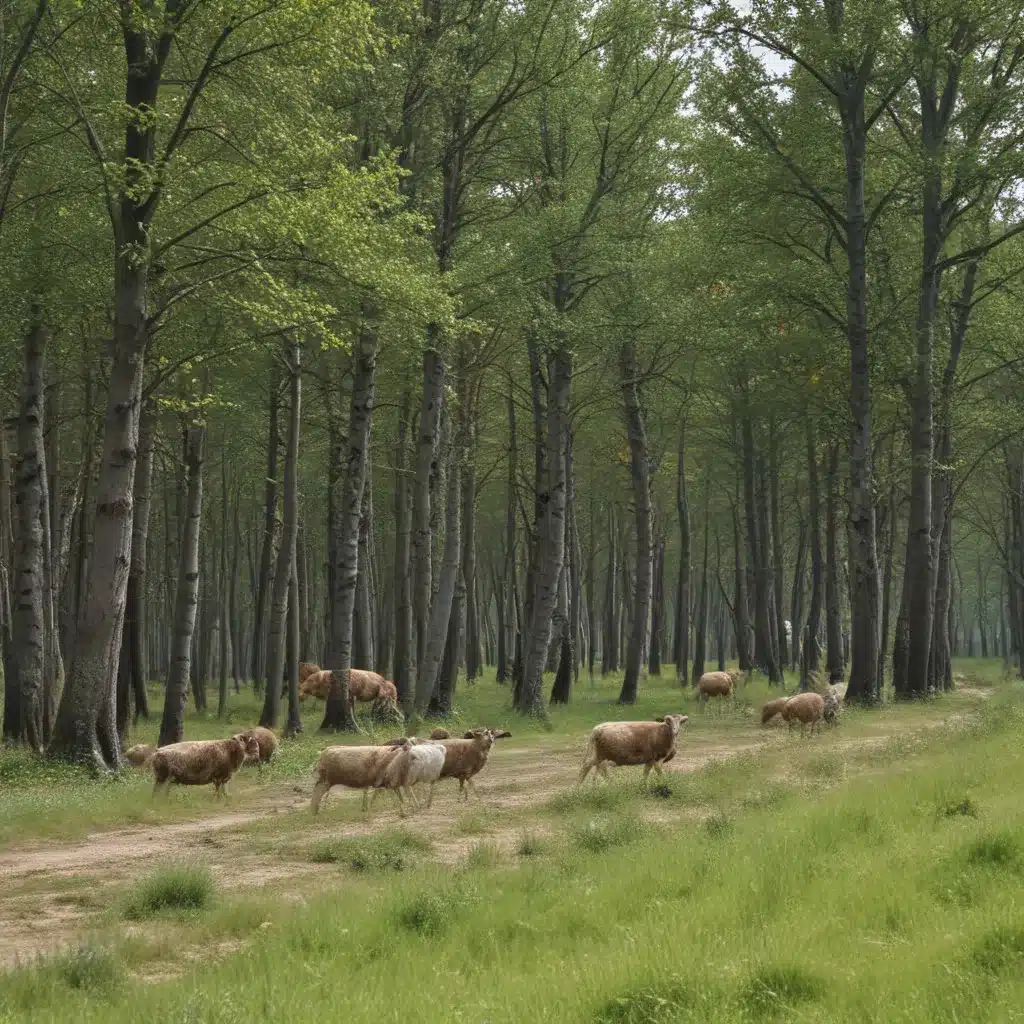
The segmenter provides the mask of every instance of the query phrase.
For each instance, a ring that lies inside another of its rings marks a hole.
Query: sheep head
[[[232,738],[240,743],[244,754],[243,763],[249,763],[259,761],[260,755],[260,750],[258,742],[251,733],[240,733],[233,736]]]
[[[681,727],[688,722],[688,716],[679,714],[671,714],[655,721],[663,723],[669,727],[673,740],[679,735]]]

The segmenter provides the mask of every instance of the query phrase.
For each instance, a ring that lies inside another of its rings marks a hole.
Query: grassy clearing
[[[343,1005],[345,1018],[357,1022],[414,1016],[431,1021],[673,1022],[694,1021],[946,1022],[1015,1020],[1024,1002],[1024,761],[1024,687],[998,688],[975,715],[918,736],[867,748],[845,748],[849,733],[870,738],[878,727],[869,715],[851,715],[841,731],[812,742],[782,740],[759,753],[667,779],[668,796],[643,795],[635,778],[621,774],[609,786],[564,793],[514,820],[509,850],[452,817],[451,827],[466,849],[459,865],[437,863],[415,825],[358,839],[310,837],[305,858],[317,860],[328,881],[301,907],[261,894],[222,895],[207,913],[151,922],[145,937],[128,937],[110,920],[79,951],[0,978],[0,1020],[127,1022],[143,1017],[227,1024],[253,1018],[328,1019]],[[178,977],[152,983],[176,949],[216,947],[229,942],[223,955],[177,965]],[[919,708],[877,712],[917,717]]]

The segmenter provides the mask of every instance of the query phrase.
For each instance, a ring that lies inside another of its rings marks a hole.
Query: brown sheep
[[[304,662],[299,662],[299,680],[300,684],[311,675],[320,671],[319,666],[314,663]]]
[[[783,719],[789,724],[790,730],[799,722],[802,735],[810,724],[812,734],[820,728],[824,715],[824,700],[820,694],[813,692],[803,692],[790,697],[786,702],[781,712]]]
[[[127,749],[124,753],[125,760],[135,767],[142,767],[146,766],[157,749],[154,745],[148,744],[137,744]]]
[[[217,798],[227,792],[226,787],[233,775],[246,760],[256,760],[259,756],[259,745],[254,738],[238,734],[228,739],[201,741],[189,741],[166,745],[155,752],[150,761],[154,777],[154,797],[162,786],[166,794],[172,782],[181,785],[214,785]]]
[[[349,702],[353,715],[355,710],[355,702],[371,703],[390,709],[398,710],[398,694],[394,683],[385,679],[377,673],[367,670],[353,668],[349,670]],[[331,670],[319,670],[309,674],[300,686],[300,698],[310,696],[324,700],[328,698],[333,674]]]
[[[661,775],[661,765],[674,758],[680,729],[689,720],[687,715],[672,714],[654,722],[608,722],[595,726],[588,740],[585,760],[577,786],[582,784],[592,767],[607,779],[606,761],[616,765],[644,765],[643,781],[646,781],[652,767]]]
[[[761,721],[762,725],[766,724],[777,715],[781,714],[782,710],[788,699],[789,698],[783,697],[768,701],[763,706],[761,712]]]
[[[277,751],[279,744],[278,738],[274,732],[264,727],[256,726],[244,731],[241,735],[250,736],[256,741],[259,749],[258,761],[262,763],[268,763]]]
[[[398,753],[409,746],[409,741],[405,738],[379,746],[334,746],[321,749],[315,769],[316,781],[312,795],[311,808],[313,815],[317,814],[322,802],[331,788],[338,785],[363,790],[362,810],[367,811],[369,804],[370,792],[381,785],[387,768]]]
[[[840,711],[840,705],[833,689],[829,687],[823,696],[824,707],[823,718],[825,725],[832,726],[838,724],[838,718]]]
[[[462,738],[450,738],[442,741],[446,751],[445,759],[440,778],[457,778],[459,782],[459,793],[468,801],[470,791],[476,793],[473,777],[485,767],[493,743],[499,738],[511,736],[508,731],[485,728],[477,728],[466,732]]]
[[[698,699],[705,704],[710,696],[715,696],[729,697],[733,695],[738,681],[739,673],[719,671],[713,671],[702,674],[697,684]]]

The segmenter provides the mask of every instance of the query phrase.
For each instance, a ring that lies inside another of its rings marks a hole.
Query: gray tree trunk
[[[413,628],[411,579],[410,570],[410,537],[411,523],[408,482],[406,472],[406,437],[410,424],[410,393],[404,391],[399,419],[395,469],[395,506],[396,528],[394,579],[395,627],[394,650],[394,680],[401,706],[408,710],[413,705],[410,687]]]
[[[826,623],[826,658],[830,684],[841,682],[845,674],[843,650],[839,582],[840,569],[839,564],[837,511],[838,501],[838,446],[833,442],[829,449],[826,483],[826,516],[825,601]]]
[[[202,472],[204,455],[205,428],[191,427],[185,431],[185,462],[187,491],[184,527],[182,537],[174,617],[173,640],[164,706],[158,742],[159,746],[182,741],[184,736],[184,717],[192,672],[193,642],[197,615],[200,569],[199,549],[203,494]]]
[[[676,617],[674,640],[674,656],[677,680],[682,687],[689,683],[689,641],[691,610],[691,579],[690,522],[685,463],[685,421],[680,428],[680,432],[676,492],[676,501],[680,533],[680,561],[677,586]]]
[[[269,415],[268,421],[267,466],[265,483],[264,524],[258,576],[256,584],[254,626],[251,657],[251,676],[255,684],[265,679],[268,605],[277,517],[278,464],[279,430],[278,424],[280,375],[276,359],[271,358],[268,392]]]

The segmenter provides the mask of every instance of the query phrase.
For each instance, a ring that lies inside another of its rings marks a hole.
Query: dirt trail
[[[0,880],[4,882],[0,903],[0,970],[72,942],[96,921],[97,911],[112,902],[113,894],[151,870],[154,861],[198,858],[207,863],[224,888],[272,886],[282,895],[300,899],[323,877],[318,866],[288,857],[287,850],[262,855],[252,848],[253,825],[264,822],[274,827],[267,832],[287,846],[291,833],[279,827],[294,818],[296,838],[303,840],[366,836],[394,827],[401,822],[392,804],[379,801],[370,817],[340,819],[329,809],[340,801],[359,801],[359,794],[333,789],[326,809],[312,831],[304,811],[308,807],[309,781],[283,780],[247,796],[245,807],[194,820],[100,832],[79,842],[25,846],[0,852]],[[477,785],[480,799],[469,803],[468,812],[485,816],[541,804],[574,784],[581,758],[581,745],[576,742],[553,748],[499,747]],[[481,838],[506,848],[515,845],[520,825],[500,828],[500,820],[492,819],[486,835],[466,837],[457,828],[468,807],[456,801],[454,786],[441,786],[431,812],[417,815],[414,827],[432,840],[437,859],[457,863]],[[787,742],[782,729],[758,729],[730,735],[688,735],[676,758],[665,769],[667,773],[691,772],[711,763]],[[839,741],[842,750],[884,742],[895,728],[878,735]],[[937,716],[936,725],[950,716]]]

